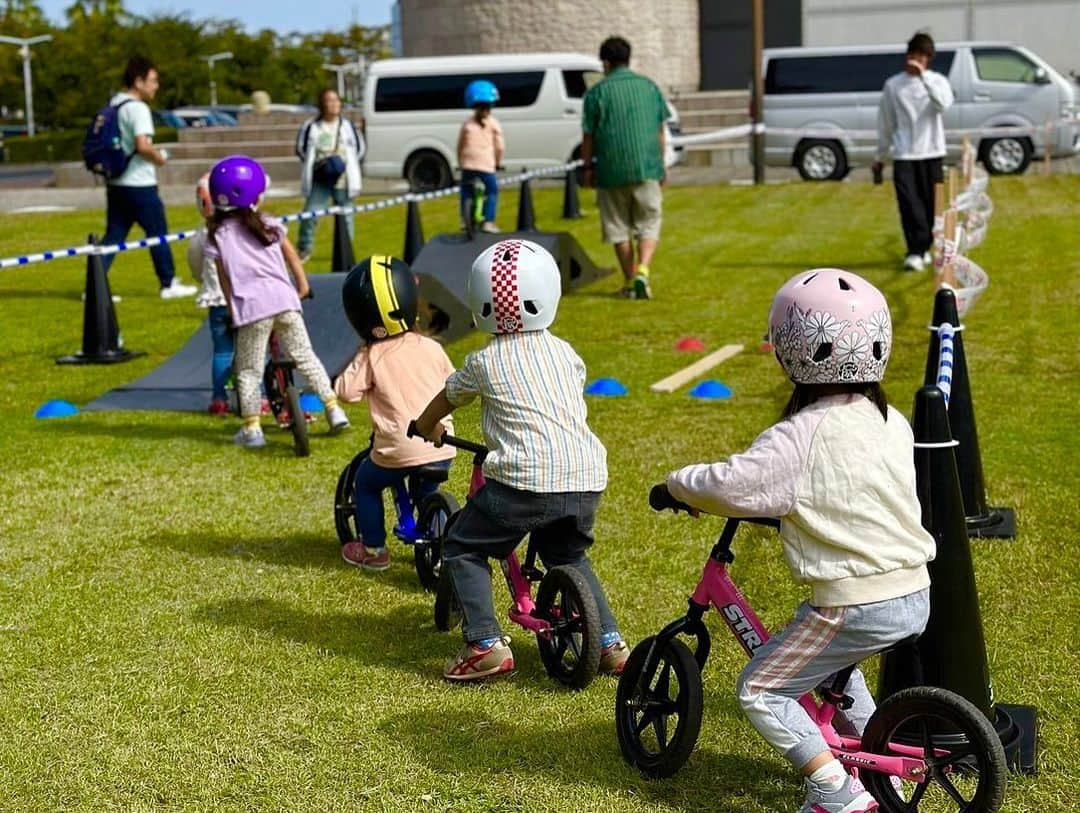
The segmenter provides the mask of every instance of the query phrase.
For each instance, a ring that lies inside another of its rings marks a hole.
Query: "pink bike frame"
[[[800,698],[800,703],[820,730],[829,748],[840,762],[851,768],[868,769],[920,783],[927,779],[927,770],[921,747],[890,742],[890,748],[897,754],[888,756],[862,751],[860,739],[839,734],[831,724],[838,707],[828,699],[820,703],[809,693]],[[692,601],[701,608],[714,606],[749,657],[770,638],[769,633],[729,575],[726,564],[711,557],[705,566],[702,577],[693,594]]]

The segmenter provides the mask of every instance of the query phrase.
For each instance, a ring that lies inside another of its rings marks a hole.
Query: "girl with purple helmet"
[[[935,554],[934,540],[922,526],[915,485],[913,433],[903,416],[888,404],[881,384],[892,344],[892,324],[886,299],[872,284],[852,273],[835,269],[814,269],[797,275],[780,288],[771,306],[769,337],[781,366],[795,387],[780,421],[761,434],[747,450],[718,463],[691,465],[669,474],[666,485],[673,496],[697,509],[728,517],[780,517],[780,538],[795,581],[809,586],[810,595],[785,629],[756,651],[736,682],[738,700],[753,726],[805,777],[806,799],[800,813],[860,813],[878,808],[872,796],[834,759],[818,728],[797,700],[804,694],[830,681],[835,673],[925,629],[929,610],[929,577],[926,564]],[[844,693],[854,699],[836,728],[859,736],[875,707],[862,674],[855,669]]]
[[[233,442],[250,449],[266,445],[260,424],[260,386],[270,332],[277,333],[281,345],[324,403],[331,434],[349,428],[349,421],[337,401],[325,369],[312,350],[301,310],[301,301],[310,291],[303,265],[280,220],[258,212],[258,205],[267,186],[266,174],[257,160],[239,154],[219,161],[211,171],[209,181],[210,200],[214,208],[203,253],[214,260],[236,332],[236,381],[243,423]]]

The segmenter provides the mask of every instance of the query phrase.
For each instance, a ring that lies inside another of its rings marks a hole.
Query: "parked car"
[[[188,122],[171,110],[153,110],[152,115],[155,126],[177,129],[182,129],[188,127]]]
[[[235,117],[221,110],[214,108],[183,107],[174,109],[172,113],[182,118],[190,127],[215,127],[224,126],[233,127],[238,125]]]
[[[764,83],[765,163],[772,166],[795,166],[805,180],[837,180],[844,177],[852,166],[872,163],[876,150],[876,129],[880,91],[886,79],[902,69],[905,55],[903,45],[765,49],[764,54]],[[949,159],[958,157],[962,144],[962,130],[975,131],[999,127],[1034,128],[1028,133],[972,134],[970,138],[987,170],[994,174],[1023,173],[1034,156],[1043,155],[1048,148],[1054,157],[1073,156],[1080,148],[1080,122],[1077,115],[1078,88],[1034,53],[1018,45],[1001,42],[939,42],[932,69],[948,77],[956,100],[944,116]],[[816,133],[790,134],[775,132],[775,128],[820,131]],[[1048,139],[1046,123],[1054,123]],[[836,137],[821,131],[838,130]]]
[[[460,128],[468,113],[464,106],[464,88],[475,79],[489,79],[499,88],[500,99],[495,112],[503,128],[507,145],[503,163],[508,171],[562,164],[580,156],[582,100],[587,88],[602,77],[602,66],[598,58],[572,53],[540,53],[391,59],[373,62],[366,78],[363,113],[367,151],[364,162],[365,173],[372,177],[405,178],[413,189],[439,189],[452,183],[456,169],[456,146]],[[679,156],[673,147],[667,156],[673,164]],[[678,116],[669,105],[676,125]]]

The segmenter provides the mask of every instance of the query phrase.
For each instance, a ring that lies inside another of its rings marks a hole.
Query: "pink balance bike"
[[[511,621],[536,636],[538,650],[546,671],[556,681],[575,689],[585,688],[597,674],[600,657],[600,622],[594,596],[583,576],[573,566],[555,566],[545,572],[536,565],[537,552],[530,541],[524,563],[520,563],[515,550],[499,562],[513,602],[507,613]],[[462,622],[461,610],[444,566],[440,573],[434,602],[434,624],[441,631],[450,631]],[[484,446],[445,434],[442,443],[473,453],[473,467],[469,492],[470,499],[484,484],[482,465],[489,450]],[[454,523],[452,517],[442,528],[441,538],[427,540],[443,551],[447,531]],[[407,430],[408,437],[419,436],[412,421]],[[535,601],[532,595],[533,582],[540,582]]]
[[[840,671],[829,685],[819,690],[820,700],[809,693],[799,701],[817,724],[835,757],[859,778],[885,813],[915,813],[931,811],[958,811],[962,813],[995,813],[1002,805],[1007,771],[1004,751],[992,725],[973,704],[950,691],[928,686],[911,687],[886,698],[872,715],[861,738],[840,735],[831,724],[837,711],[851,707],[852,700],[843,691],[855,666]],[[710,635],[701,618],[710,606],[715,607],[748,656],[769,639],[769,634],[727,572],[734,558],[730,548],[740,520],[729,518],[709,557],[685,615],[635,647],[620,678],[616,698],[616,730],[623,757],[646,776],[656,778],[673,776],[689,758],[699,735],[703,706],[701,673],[710,651]],[[649,493],[653,510],[691,511],[690,507],[674,499],[662,484]],[[697,638],[694,652],[679,638],[680,634]],[[742,520],[777,527],[777,520]]]

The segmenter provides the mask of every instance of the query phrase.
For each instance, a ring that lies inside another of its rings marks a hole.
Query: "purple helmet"
[[[262,167],[255,159],[242,155],[234,155],[221,160],[211,170],[209,180],[209,190],[214,207],[224,210],[254,206],[267,187],[267,177]]]

